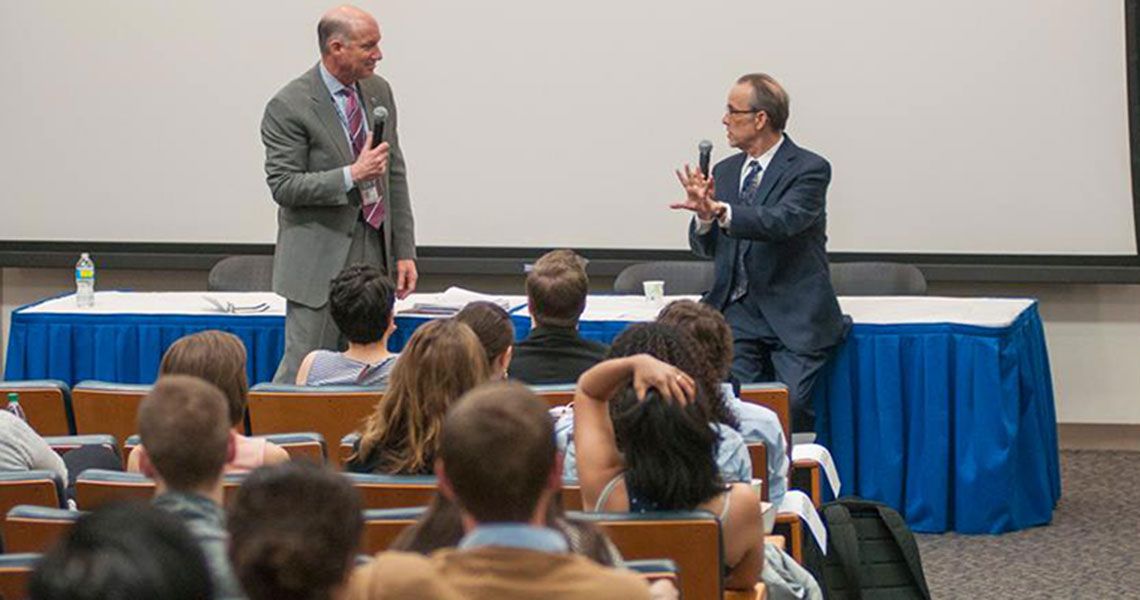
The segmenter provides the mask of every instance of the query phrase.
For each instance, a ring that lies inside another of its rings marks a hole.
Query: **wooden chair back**
[[[437,482],[434,476],[397,476],[345,473],[360,494],[364,509],[395,509],[427,506],[437,490]]]
[[[620,551],[623,557],[630,560],[664,558],[674,562],[679,570],[681,598],[720,599],[723,591],[723,554],[720,524],[713,514],[702,511],[635,513],[573,513],[574,518],[592,521],[604,530]]]
[[[58,508],[64,507],[63,498],[63,483],[57,474],[47,471],[36,470],[21,472],[8,472],[0,473],[0,513],[5,515],[14,507],[20,505],[31,505]]]
[[[0,597],[9,600],[24,600],[28,597],[27,586],[40,554],[10,554],[0,555]]]
[[[551,385],[544,385],[530,386],[533,391],[546,402],[549,408],[569,405],[574,400],[575,384],[553,384]]]
[[[75,486],[76,503],[81,510],[92,510],[112,501],[129,501],[148,502],[155,496],[155,482],[140,474],[89,468],[78,476]]]
[[[381,510],[370,509],[364,511],[364,531],[361,543],[361,553],[371,555],[387,550],[395,540],[405,529],[413,524],[424,514],[426,507],[415,507],[413,508],[387,509]]]
[[[351,390],[340,388],[306,388],[295,386],[256,386],[249,394],[248,412],[251,434],[260,435],[300,432],[314,432],[320,434],[324,440],[341,440],[345,435],[358,429],[372,412],[382,396],[382,392],[373,389],[355,388]]]
[[[75,434],[75,428],[70,389],[65,382],[53,380],[31,380],[25,381],[0,382],[0,402],[7,403],[7,393],[12,392],[19,394],[19,402],[31,427],[42,436],[61,436]]]
[[[151,386],[143,385],[115,384],[91,381],[85,381],[76,385],[73,391],[72,398],[77,434],[109,434],[122,443],[136,431],[138,406],[143,398],[149,391]]]
[[[3,525],[3,536],[6,553],[44,553],[75,524],[81,513],[65,509],[20,505],[9,511]]]
[[[767,470],[767,451],[766,446],[762,443],[757,442],[746,444],[746,448],[749,454],[752,466],[752,478],[761,480],[760,499],[767,502],[769,498],[768,492],[769,476]]]
[[[776,413],[781,425],[787,445],[790,461],[792,444],[790,402],[787,387],[779,383],[760,383],[758,384],[746,384],[741,386],[740,400],[766,407]]]

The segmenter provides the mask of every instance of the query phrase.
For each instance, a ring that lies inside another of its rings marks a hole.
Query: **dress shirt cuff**
[[[711,230],[713,222],[712,220],[704,220],[699,217],[694,217],[696,220],[696,227],[695,231],[696,235],[703,235],[707,233]]]
[[[343,179],[344,191],[347,192],[353,188],[354,184],[351,174],[351,167],[346,165],[343,169]]]

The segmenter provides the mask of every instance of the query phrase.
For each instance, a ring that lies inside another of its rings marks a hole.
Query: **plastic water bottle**
[[[8,404],[4,409],[26,422],[27,421],[26,416],[19,402],[18,392],[8,392]]]
[[[75,276],[76,274],[76,291],[77,306],[80,308],[89,308],[94,306],[95,266],[88,253],[82,253],[80,258],[76,265]]]

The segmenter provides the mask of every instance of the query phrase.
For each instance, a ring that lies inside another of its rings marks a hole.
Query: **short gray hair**
[[[322,56],[327,55],[329,51],[329,44],[332,39],[337,38],[345,38],[350,36],[353,30],[354,24],[352,20],[339,15],[327,15],[319,21],[317,30],[319,47]]]
[[[777,81],[769,75],[762,73],[749,73],[738,78],[737,83],[750,85],[752,92],[749,103],[752,110],[765,112],[773,128],[777,131],[784,131],[789,117],[789,109],[790,101],[787,93]]]

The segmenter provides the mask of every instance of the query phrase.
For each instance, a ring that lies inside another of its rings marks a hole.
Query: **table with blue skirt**
[[[855,324],[819,378],[815,392],[818,442],[830,449],[842,481],[842,492],[885,502],[899,510],[914,530],[924,532],[1000,533],[1048,523],[1061,492],[1054,398],[1043,329],[1035,300],[1020,299],[907,297],[844,297],[839,303]],[[17,309],[12,315],[4,379],[58,379],[70,384],[89,379],[127,383],[153,382],[163,353],[179,337],[208,328],[235,333],[247,347],[250,383],[270,381],[284,350],[284,300],[270,293],[98,292],[94,308],[78,309],[71,294]],[[583,337],[609,343],[628,323],[653,319],[661,307],[636,296],[590,296],[579,327]],[[414,310],[435,310],[476,296],[450,290],[441,294],[416,294],[397,303],[397,327],[389,347],[398,352],[418,325],[438,317]],[[493,299],[510,308],[518,339],[523,339],[532,327],[523,296],[498,296]],[[210,300],[234,311],[220,311]]]

